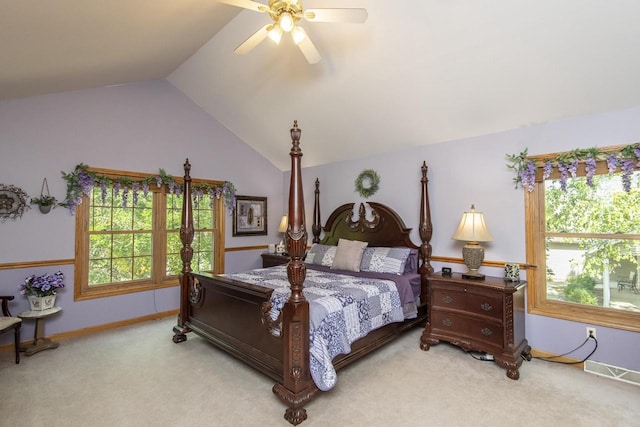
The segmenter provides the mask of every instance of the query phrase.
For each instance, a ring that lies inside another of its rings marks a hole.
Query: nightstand
[[[265,268],[279,265],[286,264],[290,261],[290,257],[282,254],[263,253],[262,255],[263,268]]]
[[[475,351],[484,352],[493,356],[495,362],[507,370],[506,375],[516,381],[519,377],[519,369],[524,359],[531,360],[531,349],[525,337],[525,299],[526,281],[517,282],[507,281],[502,278],[488,276],[483,280],[473,280],[463,279],[459,273],[455,273],[448,277],[444,277],[439,273],[428,277],[429,296],[428,307],[428,320],[420,341],[421,349],[427,351],[431,346],[443,341],[447,341],[467,351]]]

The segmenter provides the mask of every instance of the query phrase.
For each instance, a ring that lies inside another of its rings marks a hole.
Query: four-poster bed
[[[183,209],[180,234],[183,245],[182,251],[181,296],[178,324],[174,329],[173,341],[178,343],[186,340],[186,333],[193,332],[275,380],[273,391],[286,406],[285,418],[296,426],[308,417],[303,406],[321,391],[312,378],[310,356],[310,332],[315,301],[309,286],[304,292],[308,266],[312,277],[318,274],[312,270],[318,267],[303,259],[307,250],[307,239],[301,169],[300,129],[295,121],[291,133],[291,174],[288,210],[287,251],[292,259],[285,268],[288,281],[287,297],[275,318],[274,313],[274,297],[283,290],[235,279],[233,275],[217,275],[191,272],[193,229],[190,168],[188,160],[185,165]],[[364,204],[360,204],[357,219],[353,219],[354,204],[346,204],[337,208],[329,217],[324,228],[320,225],[319,181],[316,182],[312,233],[314,246],[312,251],[322,246],[337,245],[338,251],[343,244],[341,240],[365,242],[373,250],[405,250],[418,254],[419,262],[414,263],[413,295],[417,310],[410,318],[386,324],[351,342],[349,353],[339,355],[332,360],[336,371],[390,341],[401,333],[417,325],[424,325],[427,317],[427,276],[433,272],[430,262],[431,252],[430,242],[432,231],[427,186],[427,165],[422,164],[419,236],[423,242],[417,247],[409,238],[410,229],[392,209],[380,203],[369,202],[369,212]],[[399,278],[410,270],[408,258],[397,274]],[[281,267],[266,268],[272,273]],[[321,241],[320,236],[322,229],[325,233]]]

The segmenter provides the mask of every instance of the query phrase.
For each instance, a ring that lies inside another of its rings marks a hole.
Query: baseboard
[[[614,366],[599,362],[587,360],[584,364],[584,371],[590,373],[597,375],[640,386],[640,372]]]
[[[566,366],[577,367],[585,372],[621,381],[640,386],[640,372],[614,366],[599,362],[588,360],[582,363],[574,363]],[[544,359],[545,358],[553,357],[553,361],[564,362],[575,362],[579,360],[566,357],[554,357],[554,354],[532,349],[532,355],[535,357]]]
[[[531,353],[534,358],[538,358],[542,359],[549,358],[555,362],[559,362],[566,363],[566,366],[583,369],[583,363],[574,363],[580,360],[564,356],[559,357],[556,354],[539,350],[533,349],[532,348]]]
[[[95,326],[46,336],[48,338],[57,341],[73,338],[96,333],[102,332],[120,327],[132,325],[152,320],[156,320],[172,316],[177,316],[180,311],[176,309],[163,312],[154,313],[143,316]],[[0,346],[0,351],[10,350],[13,351],[13,343]],[[21,340],[21,343],[26,344],[30,343],[34,340],[31,338],[25,340]],[[170,338],[172,335],[171,331],[167,331]]]

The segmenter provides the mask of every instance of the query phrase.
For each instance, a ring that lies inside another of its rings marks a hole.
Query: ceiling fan
[[[259,12],[268,13],[274,22],[266,25],[259,29],[234,50],[237,54],[246,54],[268,37],[278,44],[284,32],[290,33],[295,43],[301,50],[307,61],[311,64],[319,62],[321,58],[319,53],[303,29],[297,23],[302,19],[312,22],[336,22],[359,23],[365,22],[368,16],[366,9],[358,8],[345,8],[303,9],[302,0],[269,0],[268,5],[251,0],[218,0],[219,2]]]

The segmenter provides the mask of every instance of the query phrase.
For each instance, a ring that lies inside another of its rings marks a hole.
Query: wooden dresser
[[[286,264],[290,261],[290,257],[288,255],[276,254],[266,253],[261,254],[262,260],[263,268],[271,267],[279,265]]]
[[[514,282],[506,281],[502,278],[488,276],[483,280],[475,280],[463,279],[459,273],[454,273],[449,277],[444,277],[438,273],[429,277],[428,321],[421,337],[420,348],[426,351],[432,346],[443,340],[458,346],[467,351],[484,352],[492,356],[495,362],[507,370],[506,376],[517,381],[519,377],[519,368],[524,359],[531,360],[530,348],[525,337],[525,295],[526,281]]]

